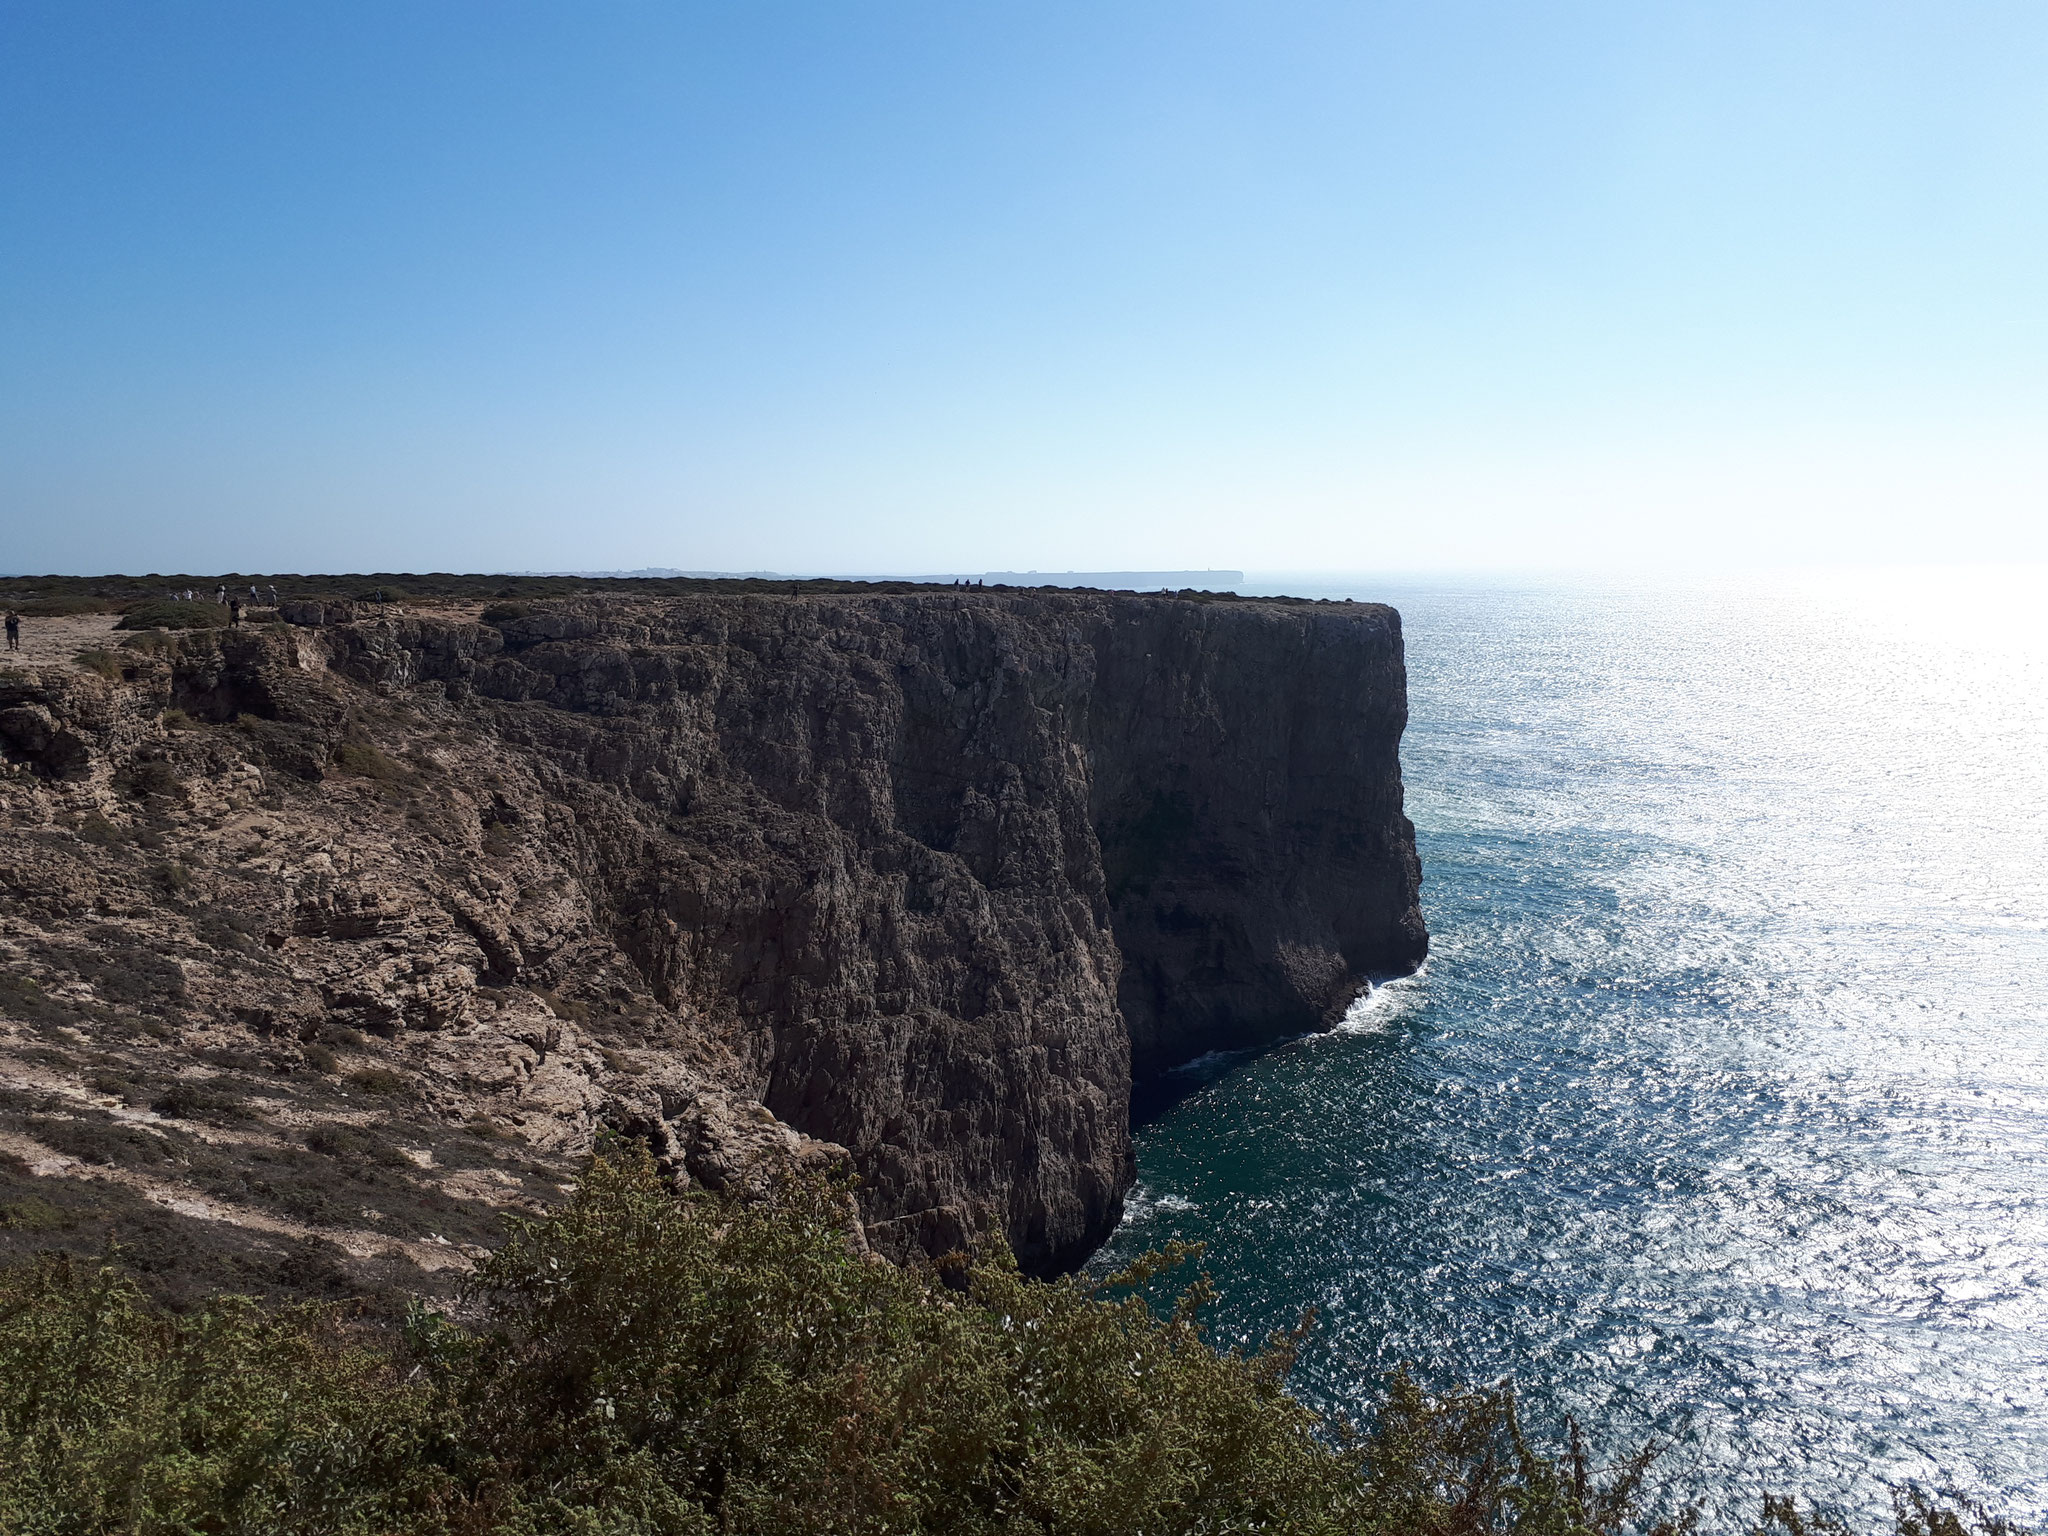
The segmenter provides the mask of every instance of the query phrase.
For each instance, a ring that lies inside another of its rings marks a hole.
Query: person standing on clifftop
[[[20,615],[10,608],[5,617],[6,650],[17,652],[20,648]]]
[[[231,627],[239,627],[242,621],[243,603],[237,595],[229,601]]]

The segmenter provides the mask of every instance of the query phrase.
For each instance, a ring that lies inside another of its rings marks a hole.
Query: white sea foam
[[[1126,1195],[1122,1225],[1126,1227],[1143,1222],[1158,1214],[1176,1214],[1193,1212],[1200,1209],[1195,1201],[1176,1193],[1156,1193],[1143,1183],[1139,1183]]]
[[[1334,1031],[1343,1034],[1371,1034],[1388,1030],[1422,1000],[1428,969],[1426,964],[1413,974],[1371,986],[1354,1000]]]

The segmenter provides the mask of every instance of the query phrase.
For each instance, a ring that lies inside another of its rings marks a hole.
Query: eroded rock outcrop
[[[108,1046],[124,1007],[165,1023],[163,1039],[122,1037],[171,1077],[254,1047],[270,1096],[233,1134],[298,1149],[328,1121],[407,1123],[416,1143],[479,1124],[515,1136],[533,1168],[578,1155],[606,1125],[651,1140],[681,1180],[755,1178],[788,1158],[843,1159],[856,1171],[866,1236],[885,1253],[941,1252],[995,1226],[1036,1272],[1078,1263],[1113,1227],[1129,1184],[1131,1079],[1209,1049],[1255,1044],[1333,1021],[1369,977],[1412,970],[1426,949],[1396,754],[1406,706],[1397,615],[1370,605],[938,590],[913,594],[565,601],[496,622],[303,605],[272,631],[188,637],[137,654],[121,680],[45,670],[0,681],[6,752],[4,900],[26,923],[4,959],[35,991],[10,1043],[59,1055]],[[170,956],[179,983],[123,1005],[88,978],[94,941]],[[36,1080],[77,1109],[156,1122],[52,1064]],[[380,1071],[406,1095],[404,1112],[357,1103]],[[501,1201],[519,1191],[471,1176],[464,1190]]]

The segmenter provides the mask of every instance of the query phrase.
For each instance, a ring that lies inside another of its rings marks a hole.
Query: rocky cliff
[[[791,1157],[845,1161],[855,1173],[867,1239],[887,1253],[941,1252],[995,1226],[1035,1273],[1071,1267],[1112,1229],[1131,1179],[1132,1078],[1211,1049],[1255,1044],[1333,1021],[1369,977],[1412,970],[1426,949],[1396,754],[1406,706],[1398,616],[1381,606],[938,589],[908,594],[572,599],[517,612],[367,615],[346,606],[291,605],[266,629],[148,638],[70,666],[0,673],[0,883],[6,1097],[0,1140],[57,1221],[136,1220],[142,1204],[236,1231],[236,1263],[402,1264],[452,1263],[495,1206],[539,1199],[604,1126],[650,1139],[680,1181],[760,1178]],[[90,1175],[99,1201],[45,1198]]]

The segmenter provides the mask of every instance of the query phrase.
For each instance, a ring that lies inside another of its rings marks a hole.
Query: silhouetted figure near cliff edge
[[[20,615],[11,609],[5,616],[5,624],[6,650],[17,652],[20,648]]]
[[[239,596],[232,597],[229,602],[231,627],[239,627],[242,622],[243,605]]]

